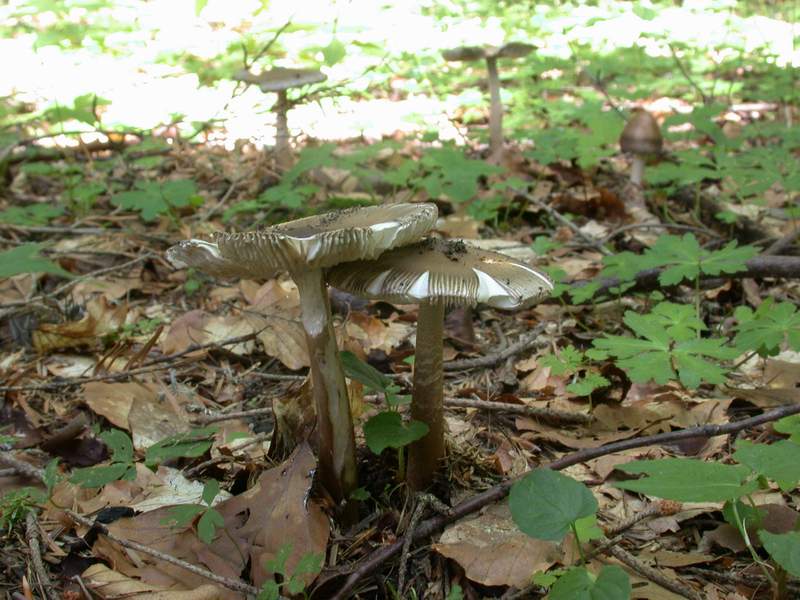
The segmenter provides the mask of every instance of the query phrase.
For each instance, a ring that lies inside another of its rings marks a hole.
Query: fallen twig
[[[431,507],[438,513],[442,515],[446,515],[450,513],[451,508],[431,494],[423,493],[417,495],[417,503],[406,530],[405,542],[402,551],[398,577],[398,585],[397,589],[399,597],[404,597],[405,581],[408,561],[410,556],[411,543],[413,538],[413,533],[422,517],[427,507]]]
[[[754,417],[721,425],[707,425],[676,431],[629,439],[575,452],[540,467],[561,470],[569,466],[602,456],[630,449],[699,437],[715,437],[738,432],[748,428],[775,421],[784,417],[800,413],[800,404],[792,404],[779,407]],[[503,482],[454,506],[449,514],[436,516],[421,523],[412,533],[412,542],[422,539],[441,529],[446,525],[455,521],[505,497],[516,479]],[[345,600],[363,577],[367,576],[400,551],[406,542],[405,537],[375,552],[355,568],[335,596],[333,600]]]
[[[523,415],[549,422],[587,424],[592,423],[594,419],[593,415],[576,412],[569,412],[546,408],[500,402],[486,401],[477,399],[455,398],[445,398],[444,405],[448,407],[469,408]]]
[[[35,513],[31,509],[26,516],[26,533],[27,543],[30,550],[31,560],[31,567],[35,577],[31,581],[37,581],[39,585],[41,596],[46,599],[58,598],[47,570],[42,559],[38,525]]]
[[[547,344],[539,338],[544,330],[545,324],[537,326],[531,331],[521,337],[518,341],[495,353],[476,358],[446,361],[443,364],[443,371],[454,371],[485,367],[492,367],[501,363],[510,357],[517,355],[535,346],[540,342],[543,346]]]
[[[702,600],[702,596],[693,590],[674,579],[666,576],[658,570],[643,563],[630,553],[619,546],[614,546],[608,547],[608,553],[647,579],[666,589],[691,600]]]

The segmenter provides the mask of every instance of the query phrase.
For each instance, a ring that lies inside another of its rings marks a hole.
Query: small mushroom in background
[[[490,96],[490,113],[489,118],[490,140],[490,159],[495,162],[499,162],[502,158],[504,141],[502,128],[503,108],[500,93],[501,84],[496,61],[500,58],[520,58],[528,56],[536,47],[527,43],[511,42],[499,47],[491,46],[465,46],[441,52],[446,61],[472,62],[485,59],[487,65],[488,85]]]
[[[663,146],[663,138],[657,121],[650,113],[642,109],[637,109],[633,113],[623,130],[620,137],[620,145],[623,152],[633,156],[630,178],[631,183],[641,187],[643,181],[643,174],[647,158],[661,153]]]
[[[290,107],[287,94],[288,89],[299,87],[321,82],[327,79],[326,75],[315,69],[285,68],[277,67],[257,75],[245,70],[240,72],[235,76],[236,80],[259,86],[263,93],[276,92],[278,97],[273,109],[276,114],[276,136],[275,153],[278,166],[283,169],[289,169],[293,164],[290,143],[290,132],[288,126],[288,111]]]
[[[429,434],[410,445],[407,481],[412,490],[421,490],[429,485],[444,456],[443,375],[442,369],[444,316],[446,307],[471,306],[481,303],[496,308],[511,310],[531,305],[545,298],[553,290],[553,284],[547,276],[526,264],[501,254],[472,247],[461,241],[430,239],[390,251],[375,260],[342,264],[329,271],[328,280],[331,285],[357,295],[398,304],[419,303],[411,412],[411,418],[429,425]]]
[[[176,268],[195,267],[215,275],[267,279],[281,272],[288,272],[298,289],[309,355],[312,392],[316,404],[319,442],[319,473],[321,482],[337,503],[348,502],[357,485],[354,434],[345,379],[340,360],[331,318],[330,303],[324,276],[325,269],[350,261],[375,259],[388,249],[415,242],[434,227],[438,210],[434,204],[409,204],[405,203],[341,210],[304,218],[274,226],[255,232],[218,234],[215,242],[188,239],[168,249],[167,258]],[[352,520],[354,503],[347,503],[344,518]]]

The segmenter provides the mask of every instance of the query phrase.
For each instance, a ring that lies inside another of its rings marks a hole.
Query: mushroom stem
[[[631,167],[630,179],[631,183],[641,186],[643,181],[643,175],[645,167],[645,160],[643,156],[639,155],[634,155]]]
[[[302,315],[302,323],[305,330],[310,363],[312,391],[316,406],[319,441],[319,464],[320,478],[325,488],[338,503],[348,502],[351,493],[357,486],[354,433],[344,373],[341,364],[332,323],[329,299],[322,269],[308,269],[291,274],[299,290]]]
[[[500,81],[497,66],[497,57],[487,57],[488,86],[490,95],[490,113],[489,117],[490,139],[490,150],[492,159],[500,159],[503,149],[503,133],[502,129],[503,109],[500,93]]]
[[[418,316],[411,411],[412,419],[421,421],[429,425],[429,431],[426,436],[412,443],[409,452],[407,483],[412,490],[421,490],[428,487],[444,456],[443,377],[442,369],[443,343],[444,302],[440,300],[427,300],[420,303]]]
[[[283,169],[291,169],[292,161],[290,142],[290,134],[288,126],[288,114],[289,104],[286,90],[277,90],[278,99],[274,108],[276,115],[276,134],[275,147],[276,161],[279,167]]]

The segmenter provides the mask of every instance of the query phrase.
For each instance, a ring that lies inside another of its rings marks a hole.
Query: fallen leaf
[[[532,539],[520,531],[512,521],[507,503],[494,504],[477,517],[463,519],[447,528],[433,547],[440,554],[457,562],[463,567],[468,578],[483,585],[494,586],[501,585],[525,588],[534,572],[547,569],[560,559],[561,554],[557,543]]]
[[[84,584],[99,597],[108,600],[124,598],[128,600],[226,600],[228,592],[215,585],[205,584],[193,589],[185,590],[166,589],[165,587],[147,584],[110,569],[102,563],[96,563],[84,571],[81,575]]]

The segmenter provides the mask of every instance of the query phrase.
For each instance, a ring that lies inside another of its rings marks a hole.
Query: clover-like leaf
[[[629,578],[623,569],[616,565],[608,565],[603,567],[596,578],[584,567],[574,567],[570,569],[555,582],[548,595],[548,600],[628,600],[631,596],[631,586]]]
[[[6,278],[25,273],[47,273],[71,279],[74,276],[57,264],[48,259],[41,256],[40,252],[43,247],[41,243],[25,243],[0,253],[0,278]]]

